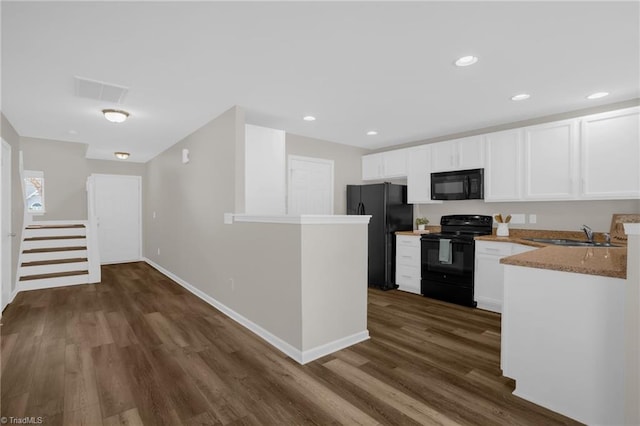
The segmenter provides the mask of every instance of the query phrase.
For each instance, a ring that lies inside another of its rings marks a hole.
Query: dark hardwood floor
[[[514,382],[501,376],[499,366],[500,320],[499,315],[439,302],[402,292],[369,290],[369,322],[370,340],[301,366],[144,263],[103,266],[103,283],[20,293],[3,314],[1,332],[1,416],[18,418],[43,416],[44,424],[90,425],[317,424],[410,424],[537,425],[572,424],[576,422],[511,395]]]

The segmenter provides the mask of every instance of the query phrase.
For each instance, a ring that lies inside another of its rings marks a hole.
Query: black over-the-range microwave
[[[431,173],[431,198],[434,200],[453,200],[480,199],[484,199],[484,169],[473,169],[469,170],[453,171],[447,172]]]

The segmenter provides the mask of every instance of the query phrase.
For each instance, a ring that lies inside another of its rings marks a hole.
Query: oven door
[[[421,292],[425,296],[469,306],[475,306],[473,293],[474,271],[474,240],[451,239],[451,263],[442,263],[439,259],[440,240],[436,239],[426,239],[421,240],[422,275],[421,286]]]

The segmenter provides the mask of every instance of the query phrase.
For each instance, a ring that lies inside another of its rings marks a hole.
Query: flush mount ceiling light
[[[125,111],[121,110],[111,109],[103,109],[102,112],[107,120],[111,122],[118,123],[124,122],[128,117],[129,113]]]
[[[459,67],[464,67],[469,66],[474,64],[478,61],[478,57],[473,56],[469,55],[471,56],[465,56],[460,58],[455,61],[455,65]]]
[[[316,119],[316,117],[309,115],[303,117],[303,120],[308,121],[315,121]]]
[[[587,96],[587,99],[591,100],[605,97],[609,95],[609,92],[597,92]]]
[[[526,93],[521,93],[523,94],[518,94],[511,97],[511,100],[516,101],[520,101],[525,100],[530,98],[530,95]]]
[[[366,132],[367,136],[373,136],[378,135],[378,132],[374,130],[373,130]]]
[[[115,157],[119,159],[124,160],[128,159],[130,155],[130,153],[126,152],[114,152]]]

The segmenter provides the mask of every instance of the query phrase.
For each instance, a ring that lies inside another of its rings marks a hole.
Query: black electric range
[[[474,240],[476,236],[491,234],[493,221],[491,216],[477,215],[449,215],[441,217],[441,233],[425,234],[421,237],[421,293],[425,296],[462,305],[475,307],[476,303],[474,299],[474,265],[475,247]]]

